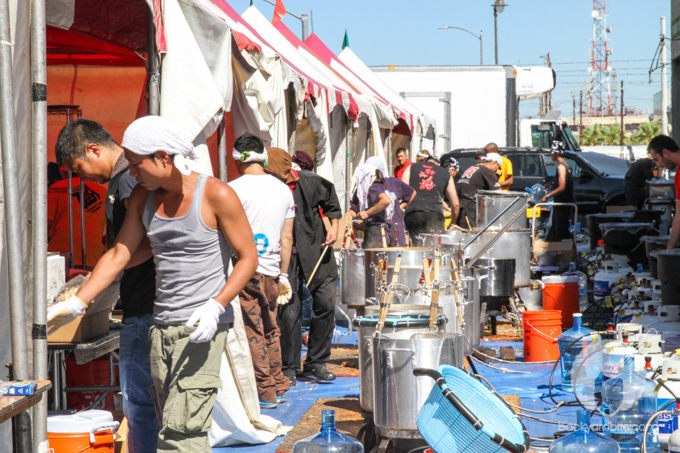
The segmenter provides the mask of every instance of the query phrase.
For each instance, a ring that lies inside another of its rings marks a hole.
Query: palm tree
[[[601,137],[603,145],[617,145],[621,143],[621,126],[618,124],[612,124],[606,126],[602,128],[602,135]]]
[[[647,123],[642,123],[639,128],[637,132],[631,137],[631,141],[635,144],[647,144],[654,137],[661,134],[661,127],[659,121],[655,121]]]
[[[602,127],[597,124],[584,128],[583,133],[583,141],[582,145],[589,146],[595,146],[603,144],[602,141]]]

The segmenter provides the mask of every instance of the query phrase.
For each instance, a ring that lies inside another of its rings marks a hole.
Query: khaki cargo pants
[[[219,372],[226,344],[227,332],[231,324],[220,324],[213,340],[205,343],[190,343],[189,336],[197,327],[155,325],[150,329],[151,345],[151,372],[155,390],[155,401],[159,419],[163,422],[159,435],[157,452],[173,452],[190,453],[211,451],[208,439],[208,433],[211,427],[213,408],[218,389],[222,387]]]

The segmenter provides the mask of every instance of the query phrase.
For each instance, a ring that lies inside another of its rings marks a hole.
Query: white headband
[[[174,166],[185,176],[192,173],[187,161],[197,161],[198,157],[195,153],[192,143],[186,140],[177,133],[176,129],[170,121],[160,116],[150,115],[135,120],[125,131],[122,142],[122,147],[141,155],[154,155],[158,150],[163,150],[173,157]]]
[[[241,161],[245,163],[256,162],[262,163],[266,167],[268,164],[268,154],[265,149],[263,153],[259,153],[254,151],[245,151],[241,152],[235,149],[234,148],[232,155],[235,160]]]
[[[429,154],[418,152],[416,156],[420,158],[424,158],[431,157]]]

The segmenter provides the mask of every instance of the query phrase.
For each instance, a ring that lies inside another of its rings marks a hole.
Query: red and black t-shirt
[[[458,197],[460,198],[474,201],[476,193],[481,190],[496,190],[501,188],[498,178],[495,172],[482,165],[476,165],[468,168],[462,175],[456,186]]]
[[[447,170],[431,162],[421,162],[410,165],[410,174],[409,185],[415,190],[416,195],[413,201],[406,208],[406,213],[418,211],[426,211],[443,213],[442,196],[446,189],[450,176]]]

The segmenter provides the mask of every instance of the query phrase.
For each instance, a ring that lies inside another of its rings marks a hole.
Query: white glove
[[[292,295],[292,291],[290,283],[289,283],[287,274],[279,274],[279,282],[280,286],[279,295],[276,302],[280,305],[283,305],[288,303]]]
[[[72,321],[86,312],[88,306],[77,297],[74,295],[65,301],[56,304],[48,308],[47,315],[47,321],[48,323],[52,322],[58,326],[64,325]]]
[[[220,316],[225,312],[225,308],[218,302],[212,298],[203,305],[195,310],[187,322],[185,327],[193,327],[198,322],[199,324],[196,330],[190,335],[189,340],[194,343],[203,343],[212,340],[217,330]]]

